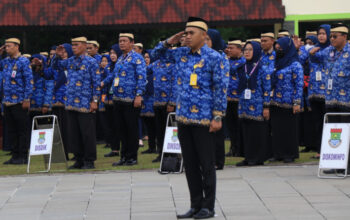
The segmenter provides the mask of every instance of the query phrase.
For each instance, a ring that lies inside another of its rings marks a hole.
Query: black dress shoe
[[[143,154],[151,154],[156,153],[156,150],[151,149],[147,149],[149,150],[146,150],[140,153]]]
[[[198,209],[192,208],[184,214],[180,215],[177,215],[177,218],[180,219],[191,218],[200,210]]]
[[[214,168],[217,170],[223,170],[224,168],[225,167],[221,165],[218,165]]]
[[[248,162],[248,166],[260,166],[265,164],[262,162]]]
[[[158,156],[156,159],[152,160],[152,163],[156,163],[161,161],[161,156]]]
[[[121,166],[125,165],[126,160],[124,159],[126,158],[122,158],[117,162],[115,162],[111,165],[114,166]]]
[[[72,161],[76,161],[76,157],[74,155],[73,158],[69,159]]]
[[[12,164],[12,163],[14,159],[12,158],[10,158],[10,159],[4,162],[3,164],[5,165]]]
[[[68,168],[71,169],[81,169],[84,165],[85,164],[81,161],[76,161],[73,165]]]
[[[20,165],[28,163],[27,162],[27,160],[22,158],[18,158],[16,159],[12,159],[11,163],[9,164],[16,165]]]
[[[106,148],[110,148],[112,147],[108,144],[107,144],[103,147]]]
[[[236,166],[240,167],[241,166],[248,166],[248,162],[245,160],[242,161],[237,163]]]
[[[215,213],[215,212],[210,210],[206,208],[203,208],[192,217],[195,219],[205,219],[214,217]]]
[[[94,162],[92,161],[85,161],[84,164],[85,165],[80,168],[82,169],[95,169]]]
[[[228,153],[225,154],[226,157],[233,157],[234,155],[233,151],[232,150],[231,148]]]
[[[104,157],[114,157],[119,156],[119,152],[110,151],[112,152],[109,153],[104,155]]]
[[[125,165],[130,166],[136,165],[137,164],[137,160],[133,159],[130,159],[126,161],[125,164]]]
[[[294,161],[294,159],[290,158],[286,158],[282,161],[285,163],[293,163]]]

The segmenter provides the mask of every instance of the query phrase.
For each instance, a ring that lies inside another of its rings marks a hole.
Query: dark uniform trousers
[[[178,134],[183,156],[186,176],[191,198],[191,208],[201,209],[202,208],[207,208],[214,211],[216,188],[215,152],[214,133],[209,133],[209,127],[196,125],[186,125],[179,122],[178,129]]]
[[[237,151],[238,151],[239,141],[239,136],[240,138],[239,132],[239,128],[238,123],[239,125],[238,112],[238,102],[234,101],[228,101],[227,104],[226,117],[226,122],[229,133],[230,140],[231,144],[231,149],[234,156]]]
[[[150,117],[144,116],[140,118],[142,118],[145,124],[147,131],[148,137],[148,141],[149,149],[154,150],[156,150],[156,134],[155,117]],[[162,144],[158,144],[158,149],[162,147]]]
[[[68,124],[68,128],[69,135],[68,137],[70,144],[71,149],[74,154],[79,162],[87,161],[88,162],[92,162],[96,160],[96,113],[84,113],[73,111],[68,110],[67,113]]]
[[[157,106],[155,107],[154,108],[155,115],[156,131],[156,136],[158,147],[158,151],[160,156],[162,153],[164,140],[165,136],[165,132],[167,119],[168,114],[167,110],[167,106]]]
[[[5,121],[9,140],[12,146],[12,157],[15,159],[26,159],[28,152],[27,138],[28,120],[28,112],[22,108],[22,104],[17,104],[9,106],[4,106],[4,114],[6,119]]]
[[[214,136],[215,148],[215,163],[217,167],[224,167],[225,161],[225,135],[224,130],[225,118],[223,118],[222,121],[222,127],[219,131],[215,132]]]
[[[128,160],[132,159],[137,160],[137,154],[139,146],[138,139],[139,141],[138,126],[138,120],[141,108],[134,108],[133,103],[121,102],[114,102],[114,114],[116,121],[117,128],[116,132],[121,139],[122,145],[121,154],[121,158]]]
[[[323,128],[323,122],[325,111],[325,101],[323,100],[311,100],[310,103],[312,111],[311,110],[312,128],[312,150],[314,150],[318,152],[320,152],[321,141]]]
[[[52,114],[56,116],[57,117],[60,130],[60,132],[64,148],[66,157],[68,160],[68,153],[70,153],[72,152],[67,139],[68,132],[67,134],[68,129],[67,124],[67,112],[63,106],[54,106],[56,107],[52,107]]]
[[[107,104],[109,105],[105,105],[106,110],[105,113],[105,122],[104,120],[105,125],[105,129],[106,133],[105,134],[105,138],[107,143],[110,144],[112,150],[115,151],[119,151],[120,149],[120,139],[119,134],[115,132],[117,130],[116,121],[114,114],[114,105]]]

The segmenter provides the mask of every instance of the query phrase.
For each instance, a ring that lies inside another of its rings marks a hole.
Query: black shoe
[[[152,160],[152,163],[156,163],[161,161],[161,156],[158,156],[156,159]]]
[[[224,155],[227,157],[233,157],[234,155],[231,149],[230,150],[229,152]]]
[[[237,167],[244,166],[248,166],[248,162],[245,160],[242,161],[237,163],[236,165]]]
[[[223,170],[224,168],[225,167],[221,165],[217,165],[215,168],[217,169],[215,170]]]
[[[147,149],[149,150],[146,150],[140,153],[143,154],[151,154],[156,153],[156,150],[151,149]]]
[[[200,210],[198,209],[192,208],[184,214],[180,215],[177,215],[177,217],[178,219],[191,218]]]
[[[114,166],[121,166],[125,165],[126,160],[124,159],[126,158],[122,158],[117,162],[115,162],[111,165]]]
[[[27,164],[27,160],[22,158],[18,158],[16,159],[12,159],[11,163],[10,164],[14,165],[18,165]]]
[[[119,156],[119,152],[110,151],[112,152],[109,153],[104,155],[104,157],[114,157]]]
[[[248,162],[248,166],[260,166],[265,164],[262,162]]]
[[[85,164],[81,161],[76,161],[73,165],[68,168],[71,169],[81,169],[84,165]]]
[[[295,160],[290,158],[286,158],[282,161],[285,163],[293,163],[294,161]]]
[[[323,173],[326,174],[343,174],[344,176],[345,170],[343,169],[332,169],[328,170],[323,170]],[[348,169],[347,174],[350,174],[350,170],[349,171]]]
[[[4,162],[3,164],[5,165],[12,164],[12,163],[14,159],[12,158],[10,158],[10,159]]]
[[[205,219],[214,217],[215,213],[215,212],[210,210],[206,208],[202,208],[202,209],[192,217],[195,219]]]
[[[85,165],[80,168],[82,169],[95,169],[94,162],[92,161],[85,161],[84,164]]]
[[[112,147],[108,144],[107,144],[102,148],[110,148]]]
[[[267,161],[272,162],[278,162],[283,160],[279,158],[275,158],[273,157],[271,158]]]
[[[136,165],[137,164],[137,160],[133,159],[130,159],[126,161],[125,164],[125,165],[130,166]]]
[[[304,149],[299,152],[304,153],[306,153],[311,151],[311,149],[307,147],[304,148]]]
[[[73,161],[76,161],[76,156],[72,156],[74,157],[69,160]]]

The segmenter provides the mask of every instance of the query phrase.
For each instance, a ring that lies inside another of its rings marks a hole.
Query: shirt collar
[[[207,50],[208,47],[205,43],[203,46],[196,51],[194,52],[193,53],[189,47],[189,52],[187,53],[195,55],[197,54],[201,56],[203,52]]]
[[[263,54],[267,55],[271,55],[274,49],[273,50],[273,46],[268,52],[263,51]]]

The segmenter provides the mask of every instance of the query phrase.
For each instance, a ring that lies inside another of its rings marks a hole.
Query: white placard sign
[[[164,153],[177,153],[181,154],[181,149],[178,137],[178,128],[176,127],[166,127],[165,137],[164,141],[163,150]]]
[[[321,151],[320,158],[319,169],[346,169],[348,164],[349,143],[350,131],[349,126],[344,123],[326,123],[324,125],[322,139]]]
[[[38,155],[51,154],[52,149],[53,137],[53,129],[42,129],[38,130],[32,130],[31,139],[30,151],[30,155]]]

